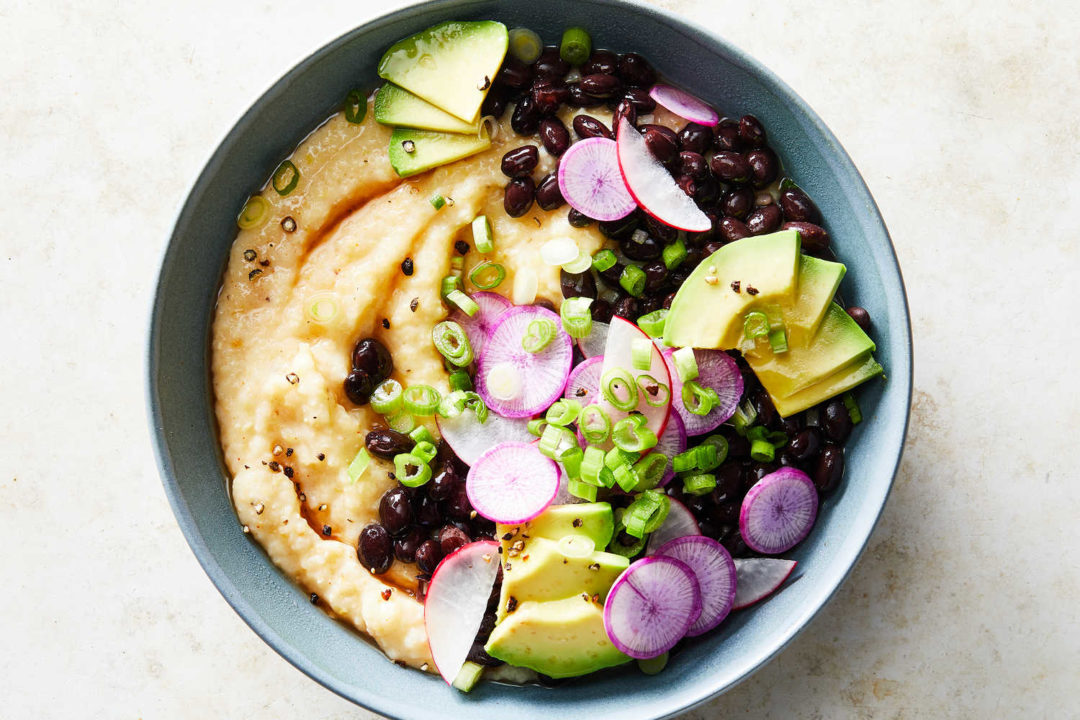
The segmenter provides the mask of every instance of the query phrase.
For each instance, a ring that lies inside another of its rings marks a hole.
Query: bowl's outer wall
[[[733,686],[779,651],[828,600],[853,567],[884,505],[899,459],[906,430],[911,386],[910,328],[901,277],[887,232],[869,193],[850,160],[818,118],[790,89],[738,50],[672,16],[644,6],[600,0],[508,0],[468,2],[450,0],[408,8],[354,30],[315,53],[273,86],[241,119],[211,157],[181,211],[164,258],[152,320],[149,365],[149,401],[160,465],[171,504],[197,557],[224,596],[257,633],[292,663],[332,690],[382,714],[404,718],[469,718],[548,717],[573,712],[575,717],[664,718]],[[304,592],[279,572],[240,527],[230,502],[216,435],[209,376],[209,339],[213,308],[239,208],[297,143],[338,107],[349,89],[376,86],[375,68],[383,49],[401,37],[447,19],[497,18],[510,26],[526,25],[554,42],[568,24],[588,27],[597,46],[643,53],[664,75],[692,89],[730,115],[755,114],[763,120],[786,167],[822,209],[838,255],[850,268],[841,293],[870,312],[887,381],[873,381],[861,394],[866,420],[857,428],[847,451],[847,470],[842,490],[824,504],[816,529],[792,555],[800,565],[783,592],[752,610],[733,614],[718,632],[688,646],[660,676],[643,676],[631,667],[554,689],[483,684],[468,696],[452,690],[441,679],[396,667],[358,635],[313,607]]]

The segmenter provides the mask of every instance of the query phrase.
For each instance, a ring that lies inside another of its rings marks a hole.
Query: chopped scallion
[[[658,439],[655,433],[645,425],[645,418],[641,415],[633,415],[615,423],[612,432],[612,441],[616,447],[630,453],[641,453],[651,449],[656,446]]]
[[[613,251],[608,249],[602,249],[592,256],[592,267],[601,273],[617,264],[617,257]]]
[[[624,465],[620,465],[613,470],[615,481],[624,492],[631,492],[636,489],[640,481],[640,479],[632,465],[628,464]],[[630,531],[629,526],[626,530],[637,537],[641,537]]]
[[[619,279],[620,286],[629,294],[634,297],[638,297],[643,293],[647,279],[643,270],[637,266],[628,264],[625,267]]]
[[[687,249],[681,238],[677,238],[674,242],[666,246],[662,252],[662,259],[665,266],[668,270],[672,270],[678,267],[684,261],[688,254]]]
[[[569,479],[574,480],[580,480],[581,476],[581,465],[583,458],[583,452],[581,448],[575,445],[562,451],[556,459],[563,467]]]
[[[769,332],[768,337],[771,348],[774,354],[780,354],[788,351],[787,335],[785,329],[781,328]]]
[[[403,411],[393,416],[387,417],[386,421],[390,428],[398,432],[407,433],[411,432],[416,426],[416,421],[413,415]]]
[[[659,673],[666,667],[669,656],[666,651],[660,655],[652,658],[642,659],[636,661],[640,671],[647,675],[655,675]]]
[[[527,352],[534,354],[539,353],[548,347],[556,335],[556,327],[554,322],[548,319],[540,318],[529,323],[526,334],[522,339],[522,348]]]
[[[540,438],[538,449],[546,458],[555,459],[566,449],[577,446],[577,440],[573,432],[566,428],[555,425],[549,423],[545,428]]]
[[[479,253],[491,253],[494,249],[492,227],[489,220],[486,215],[480,215],[473,220],[471,226],[474,246]]]
[[[240,229],[252,229],[262,225],[269,215],[270,206],[267,200],[260,195],[254,195],[248,199],[241,211],[237,219],[237,224]]]
[[[758,462],[767,463],[772,462],[775,456],[775,447],[766,439],[755,439],[751,441],[750,451],[750,455],[752,459]]]
[[[447,300],[450,293],[456,291],[462,291],[463,288],[460,277],[453,274],[451,274],[444,277],[441,282],[440,296],[443,300]]]
[[[605,464],[605,454],[603,450],[590,444],[584,451],[580,469],[581,476],[582,480],[596,486],[603,486],[604,484],[601,478],[601,472],[608,469]]]
[[[502,283],[506,276],[506,271],[503,265],[494,262],[486,261],[480,263],[473,267],[469,274],[469,281],[476,287],[481,290],[489,290],[493,289]]]
[[[686,410],[695,415],[703,416],[708,414],[719,401],[716,391],[711,388],[703,387],[694,380],[683,384],[681,396]]]
[[[406,487],[419,487],[427,483],[432,478],[432,470],[429,464],[420,457],[413,453],[400,453],[394,457],[395,475],[398,481]]]
[[[550,406],[547,411],[545,418],[550,424],[565,427],[576,421],[581,413],[582,407],[579,401],[572,399],[561,399]]]
[[[634,469],[638,476],[640,489],[651,489],[657,486],[667,470],[669,459],[667,455],[654,451],[642,458],[634,465]]]
[[[586,442],[594,444],[601,444],[608,439],[611,429],[611,420],[605,411],[597,405],[592,404],[583,408],[579,416],[578,425]]]
[[[636,407],[638,403],[638,393],[635,380],[627,370],[618,367],[609,369],[602,377],[600,385],[603,396],[616,409],[627,412]]]
[[[458,672],[452,684],[453,687],[463,692],[470,692],[475,686],[482,676],[484,668],[481,665],[467,660]]]
[[[344,115],[346,121],[352,124],[357,124],[362,123],[366,115],[367,107],[367,101],[364,93],[358,89],[354,89],[348,93],[345,100]]]
[[[272,177],[272,184],[276,192],[281,196],[287,196],[297,187],[300,177],[300,173],[294,164],[289,160],[284,160],[275,171]]]
[[[432,337],[435,347],[446,360],[458,367],[466,367],[474,360],[474,353],[467,335],[461,325],[456,322],[448,320],[436,324],[432,332]]]
[[[585,63],[591,53],[592,44],[591,39],[587,31],[580,27],[568,27],[564,32],[560,46],[560,58],[575,67]]]
[[[860,408],[854,396],[850,391],[843,394],[843,402],[848,412],[853,424],[859,424],[863,418]]]
[[[640,454],[635,452],[628,452],[616,447],[605,453],[605,466],[613,471],[620,466],[629,466],[636,462],[640,458]]]
[[[639,370],[647,370],[651,368],[652,362],[652,353],[654,346],[653,342],[646,338],[634,338],[631,343],[631,364],[634,369]]]
[[[595,502],[597,497],[598,487],[582,480],[570,479],[567,486],[568,492],[575,497],[585,500],[587,502]]]
[[[471,377],[466,370],[457,370],[449,374],[449,384],[451,391],[470,391],[474,389],[474,385]]]
[[[403,390],[400,383],[392,379],[388,379],[375,388],[370,398],[370,406],[378,413],[385,416],[396,416],[403,408]]]
[[[539,57],[543,48],[542,40],[536,32],[526,28],[513,28],[508,32],[509,44],[509,50],[512,56],[527,65],[533,64]]]
[[[699,370],[693,348],[685,347],[675,351],[672,356],[672,360],[679,378],[684,384],[694,380],[699,376]]]
[[[478,304],[471,298],[463,292],[456,289],[448,293],[446,297],[447,301],[458,307],[463,312],[470,317],[474,316],[479,310]]]
[[[549,422],[542,418],[535,418],[527,422],[527,429],[529,433],[537,437],[541,437]]]
[[[700,474],[690,475],[683,478],[683,489],[686,494],[697,495],[705,495],[711,492],[717,485],[715,475],[704,473]]]
[[[715,460],[712,467],[701,467],[702,470],[707,471],[711,470],[723,463],[727,458],[729,450],[729,444],[726,438],[718,434],[709,436],[702,441],[701,447],[712,446],[715,450]]]
[[[587,272],[592,266],[592,258],[585,251],[579,251],[577,258],[562,265],[562,269],[568,273],[577,274]]]
[[[573,297],[564,299],[560,308],[560,312],[563,328],[571,337],[577,339],[587,337],[592,331],[592,319],[590,307],[593,302],[592,298],[582,297]]]
[[[439,392],[433,387],[423,384],[417,384],[405,388],[403,395],[405,411],[413,416],[426,417],[435,415],[440,403],[441,397]]]
[[[746,339],[753,340],[768,336],[770,328],[770,322],[768,317],[764,312],[758,311],[753,311],[746,315],[744,321],[744,335]]]
[[[446,199],[440,194],[434,194],[429,200],[431,204],[436,211],[441,210],[446,204]]]
[[[436,457],[438,451],[435,445],[431,442],[424,440],[417,442],[412,451],[412,454],[429,463]]]
[[[748,397],[737,407],[732,419],[733,425],[736,432],[741,435],[745,435],[748,428],[752,426],[757,418],[757,409]]]
[[[668,404],[670,397],[670,389],[668,385],[657,380],[653,376],[646,374],[637,376],[637,384],[642,396],[650,407],[663,407]]]
[[[666,317],[669,311],[665,308],[661,308],[640,317],[637,322],[638,326],[651,337],[656,338],[662,336],[664,332]]]
[[[408,434],[416,443],[425,442],[435,444],[436,440],[429,430],[424,426],[420,425]]]
[[[349,465],[347,471],[351,483],[356,483],[370,465],[371,459],[367,449],[362,447]]]

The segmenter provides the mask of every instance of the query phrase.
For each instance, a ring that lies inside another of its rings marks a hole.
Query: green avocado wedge
[[[508,46],[508,31],[504,24],[493,21],[447,21],[399,41],[389,48],[378,63],[378,76],[399,86],[466,123],[476,123],[482,103],[504,59]]]
[[[396,128],[392,134],[389,145],[389,154],[391,165],[399,177],[407,177],[418,174],[432,168],[452,162],[485,150],[491,147],[491,140],[485,129],[479,136],[453,133],[446,133],[406,128]]]
[[[442,132],[479,135],[478,123],[467,123],[440,109],[406,90],[391,83],[386,83],[377,91],[374,101],[374,119],[381,124]]]
[[[597,548],[605,548],[610,542],[614,532],[614,521],[611,504],[604,502],[594,502],[563,505],[552,505],[540,515],[527,523],[524,530],[530,537],[542,537],[557,541],[563,537],[571,534],[582,535],[591,539]]]
[[[883,374],[883,368],[871,355],[837,371],[813,385],[785,398],[773,398],[775,408],[782,417],[788,417],[838,395],[866,381]]]

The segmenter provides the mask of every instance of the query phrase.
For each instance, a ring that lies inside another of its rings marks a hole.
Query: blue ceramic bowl
[[[779,652],[829,600],[855,564],[885,503],[900,457],[908,418],[911,382],[911,338],[902,279],[886,228],[860,175],[833,135],[797,95],[762,66],[727,43],[674,16],[652,8],[609,0],[447,0],[404,9],[351,31],[300,63],[256,101],[223,140],[197,179],[177,219],[163,263],[153,311],[149,348],[149,402],[159,463],[169,500],[192,549],[220,592],[259,636],[299,669],[337,693],[384,715],[409,718],[656,718],[677,714],[732,687]],[[814,533],[792,554],[799,562],[796,581],[752,610],[732,614],[719,631],[691,644],[659,676],[644,676],[632,666],[552,689],[483,684],[467,696],[449,688],[440,678],[396,666],[361,637],[310,604],[306,595],[273,566],[257,544],[242,532],[229,500],[226,474],[217,441],[208,366],[212,310],[241,205],[301,139],[333,112],[357,82],[376,83],[376,65],[383,50],[397,39],[446,19],[483,19],[530,27],[552,41],[571,23],[589,28],[597,46],[642,53],[666,76],[704,96],[730,116],[752,113],[763,120],[785,166],[821,207],[838,255],[850,268],[841,291],[846,299],[868,308],[888,380],[871,382],[861,395],[865,418],[848,446],[846,479],[841,490],[824,504]]]

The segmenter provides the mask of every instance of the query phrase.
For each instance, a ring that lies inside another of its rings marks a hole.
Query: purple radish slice
[[[699,585],[702,601],[701,613],[687,632],[687,637],[701,635],[717,626],[731,611],[736,592],[736,568],[730,554],[717,540],[701,535],[695,535],[673,539],[655,551],[657,556],[674,558],[683,562],[694,572]]]
[[[510,300],[496,293],[490,292],[477,292],[470,295],[479,307],[477,313],[471,317],[460,310],[456,310],[449,315],[448,319],[460,324],[467,335],[475,356],[479,356],[486,342],[487,337],[501,314],[512,306]]]
[[[586,358],[590,358],[603,355],[609,328],[609,324],[597,321],[593,321],[592,330],[590,334],[584,338],[579,339],[577,343],[582,355]]]
[[[603,358],[596,356],[587,359],[580,363],[571,371],[563,394],[564,398],[577,400],[584,406],[592,403],[598,394]]]
[[[791,467],[784,467],[763,477],[747,493],[743,500],[739,518],[740,532],[748,547],[762,554],[776,554],[785,552],[801,542],[810,532],[816,519],[818,504],[817,490],[806,473]]]
[[[540,514],[552,503],[558,492],[560,471],[557,464],[540,453],[538,445],[521,442],[507,442],[496,445],[481,455],[471,466],[466,479],[466,491],[470,502],[478,514],[497,523],[516,524],[528,521]]]
[[[561,397],[571,368],[573,352],[571,337],[563,330],[560,315],[539,306],[518,306],[505,311],[490,332],[483,351],[479,356],[478,371],[475,379],[477,390],[492,411],[504,417],[513,418],[529,417],[540,413]],[[523,348],[522,342],[529,332],[529,325],[536,320],[549,320],[556,326],[556,335],[540,353],[530,353]]]
[[[616,145],[619,165],[626,187],[637,204],[646,212],[664,224],[690,232],[704,232],[712,229],[712,222],[698,207],[694,201],[677,185],[675,180],[662,163],[649,151],[642,135],[626,118],[622,116],[617,131]]]
[[[480,541],[466,544],[442,560],[433,573],[424,603],[424,617],[430,651],[436,667],[447,682],[452,683],[463,666],[481,625],[499,568],[499,544],[493,541]]]
[[[683,452],[687,449],[687,436],[683,422],[678,414],[674,412],[669,412],[667,424],[663,433],[659,438],[654,451],[662,453],[669,458],[665,474],[658,485],[665,486],[675,477],[673,461],[674,456]]]
[[[719,121],[719,115],[715,110],[694,95],[672,86],[657,84],[650,89],[649,94],[656,103],[682,118],[701,125],[712,127],[717,125]]]
[[[796,561],[776,558],[746,558],[734,560],[737,578],[737,588],[732,609],[741,609],[752,605],[775,592],[791,574],[796,565]]]
[[[655,554],[657,550],[670,541],[678,538],[701,535],[699,526],[691,511],[679,500],[671,498],[669,512],[659,529],[650,535],[645,553],[649,555]]]
[[[692,436],[704,434],[716,429],[733,415],[743,394],[744,384],[742,375],[735,360],[724,351],[707,349],[694,349],[694,355],[698,366],[699,374],[695,381],[705,387],[713,389],[719,397],[719,403],[705,416],[690,413],[686,408],[681,396],[683,384],[679,378],[672,359],[675,350],[667,347],[663,352],[672,380],[672,406],[683,421],[688,435]]]
[[[649,376],[670,388],[665,401],[660,394],[656,399],[658,406],[650,405],[646,399],[647,394],[638,386],[638,405],[629,412],[617,409],[604,398],[601,391],[596,401],[609,417],[613,426],[636,411],[645,417],[647,426],[658,438],[663,436],[667,424],[673,397],[670,391],[672,383],[668,367],[660,351],[649,336],[635,324],[617,316],[610,323],[603,359],[601,377],[610,370],[621,369],[629,373],[636,381],[643,376]],[[651,348],[651,364],[648,370],[634,368],[632,353],[633,340],[641,338],[648,340]],[[608,449],[613,446],[610,441],[600,447]]]
[[[441,435],[461,461],[471,466],[484,452],[498,444],[505,442],[529,442],[535,439],[528,430],[528,418],[506,418],[490,412],[487,419],[482,425],[473,412],[467,410],[454,417],[435,417]]]
[[[561,157],[558,170],[558,184],[563,196],[570,206],[589,217],[601,221],[611,221],[623,218],[636,209],[637,204],[628,191],[620,171],[615,141],[599,137],[593,137],[574,143]]]
[[[702,612],[701,592],[694,572],[684,562],[668,557],[646,557],[631,564],[616,580],[608,594],[604,607],[604,626],[608,637],[619,650],[636,659],[653,658],[671,649],[687,632]]]

